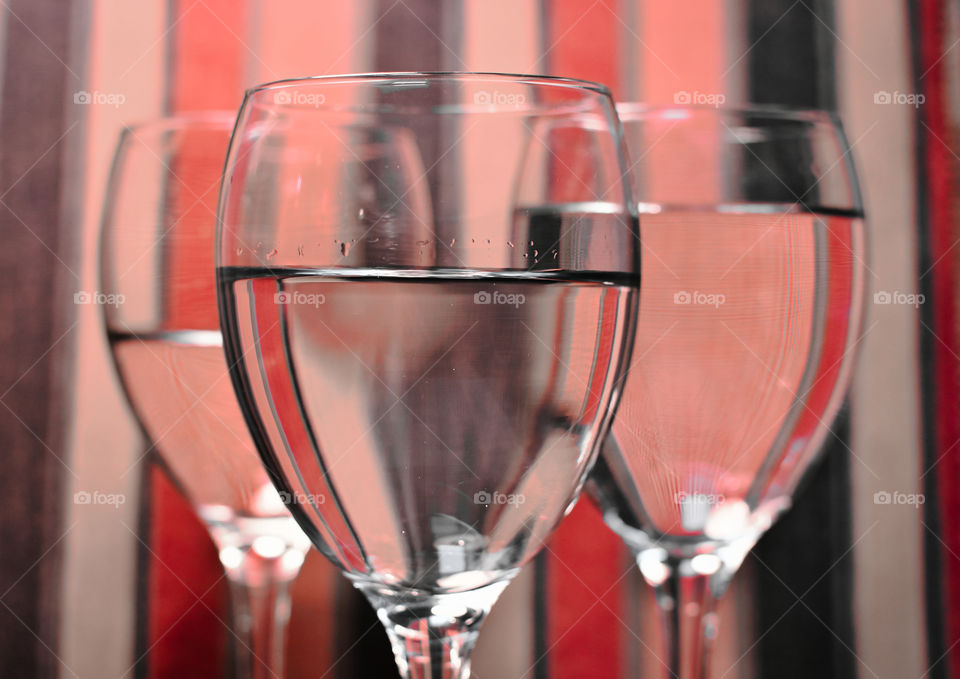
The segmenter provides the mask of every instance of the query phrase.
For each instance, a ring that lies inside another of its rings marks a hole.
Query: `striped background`
[[[726,624],[718,640],[717,677],[960,677],[960,341],[956,317],[957,225],[958,5],[947,0],[848,0],[687,0],[491,0],[360,0],[344,3],[297,0],[73,0],[3,0],[0,16],[0,226],[5,234],[0,282],[0,428],[5,446],[0,488],[0,677],[211,677],[222,671],[232,637],[225,626],[227,597],[214,549],[188,507],[149,462],[116,386],[95,308],[73,304],[74,291],[96,289],[96,229],[110,153],[122,124],[174,111],[237,107],[244,86],[278,77],[373,70],[486,70],[559,74],[603,80],[621,97],[671,103],[677,91],[723,93],[729,101],[836,107],[842,111],[862,174],[872,238],[872,289],[926,294],[922,308],[871,305],[849,417],[835,428],[839,438],[788,516],[758,546],[721,607]],[[477,677],[658,677],[657,628],[650,601],[623,549],[582,502],[539,561],[513,584],[486,625],[475,663]],[[385,641],[372,616],[331,567],[314,554],[296,588],[291,642],[291,677],[391,676]],[[73,504],[74,491],[125,492],[128,502],[119,510]],[[875,505],[872,496],[879,490],[926,493],[924,510]],[[873,103],[879,91],[925,94],[921,108]],[[120,106],[74,104],[78,92],[123,95]]]

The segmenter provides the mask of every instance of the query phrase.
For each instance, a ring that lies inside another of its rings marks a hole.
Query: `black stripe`
[[[823,457],[795,495],[794,506],[759,542],[750,558],[756,560],[755,600],[757,604],[755,635],[762,635],[756,650],[758,675],[788,679],[813,677],[847,679],[857,675],[857,659],[849,649],[855,650],[853,619],[853,554],[841,557],[852,545],[851,477],[849,444],[850,434],[848,411],[844,407],[823,450]],[[794,5],[793,0],[751,0],[748,11],[750,19],[746,45],[755,45],[747,56],[750,100],[754,103],[835,110],[836,100],[834,1],[822,0]],[[804,606],[795,602],[823,574],[828,573],[803,599]]]
[[[815,107],[836,110],[835,39],[829,30],[836,32],[834,17],[834,0],[808,0],[804,3],[794,4],[795,0],[751,0],[748,9],[748,35],[745,44],[754,46],[747,55],[748,64],[750,103],[800,107]]]
[[[533,644],[533,679],[549,679],[549,666],[548,659],[549,645],[547,623],[549,607],[548,594],[546,585],[549,574],[549,552],[540,552],[532,563],[534,575],[533,609],[535,625]]]
[[[756,650],[757,676],[775,676],[779,679],[849,679],[857,676],[857,659],[844,645],[855,650],[853,620],[853,552],[847,553],[852,544],[850,494],[850,456],[842,442],[849,439],[849,417],[845,409],[833,427],[835,434],[826,444],[823,458],[795,494],[795,504],[761,540],[747,560],[754,560],[756,615],[755,635],[762,635]],[[802,596],[802,605],[795,601]]]

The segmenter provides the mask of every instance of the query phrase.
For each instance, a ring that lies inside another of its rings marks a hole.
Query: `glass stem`
[[[282,554],[265,556],[250,548],[243,549],[234,547],[227,560],[221,552],[230,586],[235,639],[233,640],[235,669],[234,676],[238,679],[283,679],[285,670],[285,641],[291,606],[289,586],[298,573],[303,560],[302,550],[288,547]]]
[[[653,586],[662,626],[665,655],[662,659],[666,668],[666,675],[672,679],[710,679],[710,654],[712,643],[716,636],[718,621],[716,610],[717,599],[725,589],[732,574],[723,569],[718,556],[702,555],[702,562],[694,562],[699,557],[666,557],[660,550],[637,556],[646,581]]]
[[[465,679],[470,677],[470,655],[477,639],[482,622],[507,583],[499,582],[485,587],[460,593],[440,594],[426,594],[419,592],[394,592],[366,585],[358,585],[376,610],[388,634],[400,674],[403,679]]]

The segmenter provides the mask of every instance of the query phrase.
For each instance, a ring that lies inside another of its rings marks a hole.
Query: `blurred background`
[[[2,0],[0,15],[0,347],[0,435],[5,445],[0,485],[0,677],[224,677],[231,642],[223,571],[203,526],[154,462],[122,398],[110,362],[97,305],[97,232],[110,156],[122,126],[172,112],[237,108],[246,86],[286,77],[368,71],[453,70],[567,75],[605,82],[619,100],[736,105],[757,103],[839,110],[860,172],[871,239],[869,310],[855,384],[829,449],[784,519],[759,543],[722,602],[716,677],[960,678],[960,319],[956,293],[960,271],[960,142],[960,3],[943,0],[691,0],[680,4],[647,0],[358,0],[346,3],[282,0]],[[475,677],[657,677],[659,633],[650,597],[621,542],[606,530],[593,507],[582,501],[541,556],[510,586],[485,627],[475,660]],[[294,588],[289,675],[299,677],[393,676],[392,658],[377,620],[337,572],[314,552]],[[114,504],[85,504],[84,492],[116,495]]]

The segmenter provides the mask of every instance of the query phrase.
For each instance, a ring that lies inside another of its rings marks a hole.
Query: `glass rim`
[[[618,116],[624,122],[672,112],[714,113],[718,115],[756,115],[772,119],[819,122],[839,123],[838,112],[830,109],[806,107],[794,107],[771,104],[740,104],[736,105],[686,104],[653,104],[641,101],[617,101],[615,105]]]
[[[300,85],[329,83],[334,84],[344,84],[352,82],[375,82],[379,80],[435,80],[511,82],[591,92],[604,96],[613,101],[612,91],[605,84],[588,80],[561,76],[479,71],[386,71],[297,77],[274,80],[259,84],[246,90],[244,96],[245,101],[261,93],[295,87]]]
[[[778,121],[801,124],[807,123],[814,129],[830,135],[839,145],[841,153],[835,164],[843,162],[850,187],[849,200],[840,205],[821,204],[821,209],[848,211],[862,215],[864,211],[863,197],[856,166],[852,152],[854,147],[849,143],[839,112],[833,109],[796,107],[766,104],[723,105],[697,104],[653,104],[641,101],[616,102],[616,112],[622,127],[627,128],[632,124],[648,121],[669,121],[681,126],[685,121],[684,117],[668,115],[682,112],[710,115],[721,118],[728,116],[743,116],[747,118],[738,127],[762,129],[765,124]],[[629,140],[630,134],[625,128],[623,136]],[[786,135],[791,136],[798,132],[787,130]],[[808,207],[801,199],[796,203]],[[737,144],[744,145],[748,142],[738,140]],[[751,120],[750,116],[755,116],[757,120]]]

